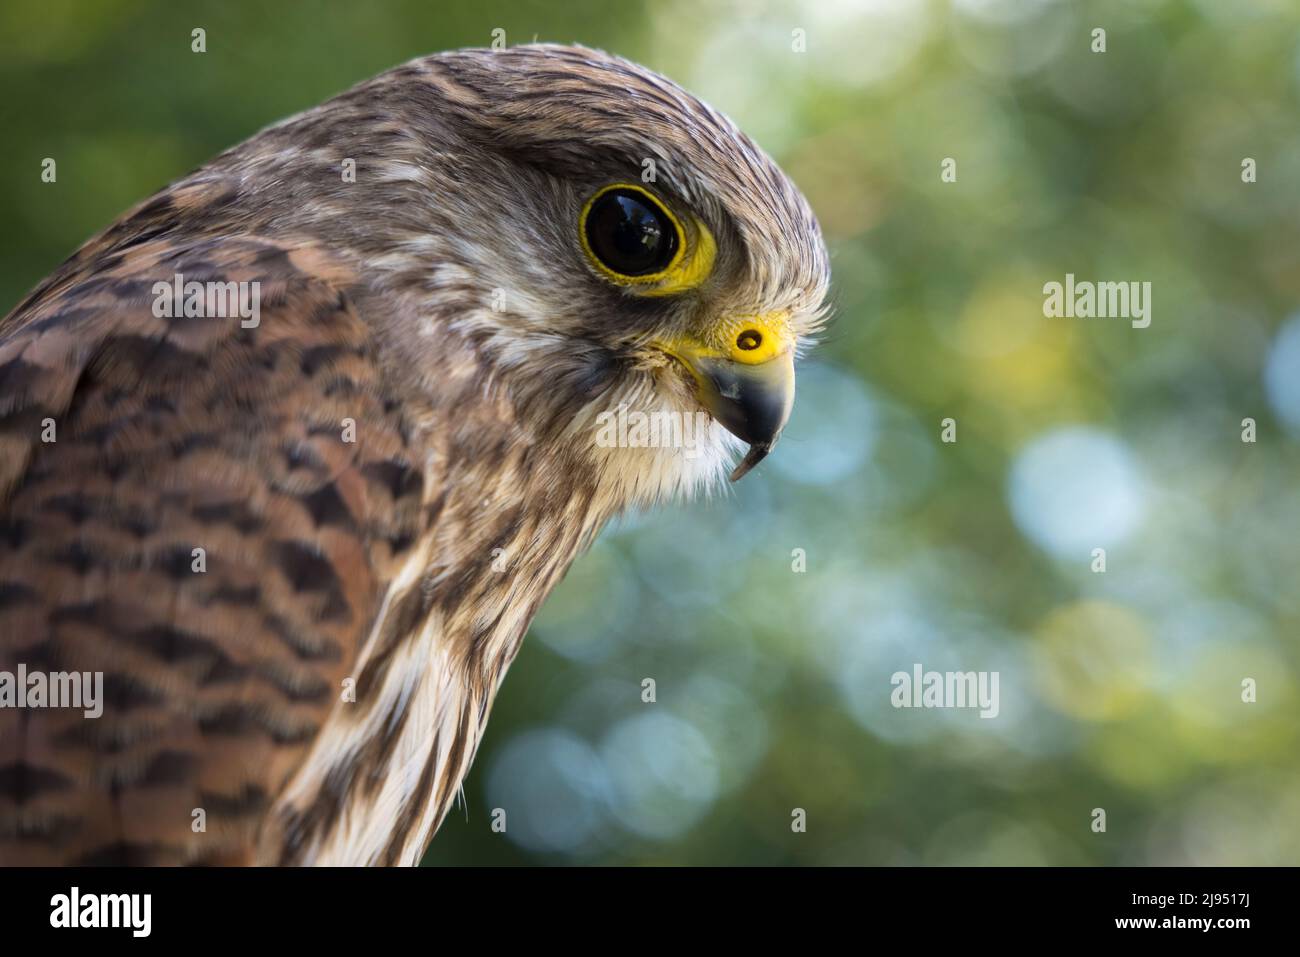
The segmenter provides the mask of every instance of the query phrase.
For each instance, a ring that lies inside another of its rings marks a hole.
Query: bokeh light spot
[[[1144,490],[1142,478],[1126,447],[1113,436],[1092,428],[1072,427],[1052,431],[1027,445],[1017,458],[1010,475],[1008,494],[1012,513],[1018,527],[1031,541],[1058,557],[1086,561],[1094,547],[1109,548],[1120,544],[1135,530],[1143,514]]]

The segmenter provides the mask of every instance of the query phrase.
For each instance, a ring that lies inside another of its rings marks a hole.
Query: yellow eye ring
[[[617,285],[635,288],[639,294],[649,296],[668,295],[698,286],[711,272],[716,253],[716,246],[710,233],[698,220],[694,221],[694,250],[688,250],[687,232],[678,218],[650,191],[635,183],[619,182],[602,187],[586,201],[580,214],[578,226],[579,243],[589,262],[604,278]]]

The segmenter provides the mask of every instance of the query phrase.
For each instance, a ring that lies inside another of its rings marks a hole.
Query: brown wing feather
[[[0,864],[247,862],[276,795],[296,770],[336,701],[401,554],[416,536],[420,491],[392,482],[391,475],[417,476],[397,403],[388,401],[367,332],[340,289],[347,277],[318,250],[243,239],[211,239],[183,244],[149,239],[82,253],[0,325],[0,670],[103,672],[105,705],[98,720],[72,709],[0,709]],[[261,324],[245,330],[237,318],[156,318],[151,286],[178,273],[189,279],[261,282]],[[205,549],[207,572],[194,572],[195,548]],[[344,418],[356,421],[355,442],[344,442]],[[42,427],[53,420],[56,441],[42,442]]]

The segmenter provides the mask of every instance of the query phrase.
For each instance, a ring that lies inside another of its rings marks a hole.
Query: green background
[[[746,2],[200,3],[45,0],[0,5],[0,312],[125,208],[265,125],[416,55],[491,41],[576,41],[619,53],[665,73],[732,116],[783,164],[817,209],[833,256],[836,321],[803,370],[795,417],[775,455],[724,498],[633,518],[607,531],[551,598],[505,682],[475,765],[427,863],[1300,864],[1300,319],[1300,111],[1300,13],[1293,2],[1052,2],[1045,0]],[[890,707],[891,674],[924,668],[999,672],[1000,715]],[[1152,283],[1152,324],[1044,317],[1042,286],[1066,277]],[[59,161],[56,185],[38,177],[45,156]],[[190,29],[207,30],[207,53],[190,52]],[[1106,53],[1091,52],[1093,27],[1106,28]],[[1242,442],[1242,419],[1257,421],[1258,442]],[[939,441],[946,417],[957,421],[957,442]],[[1242,679],[1257,681],[1257,702],[1242,702]],[[492,832],[492,808],[506,810],[506,833]],[[807,832],[791,830],[793,808],[806,810]],[[1092,831],[1093,808],[1106,809],[1106,833]],[[656,702],[641,701],[642,679],[655,679]],[[1257,182],[1242,182],[1244,158],[1256,160]],[[946,157],[956,159],[956,182],[939,177]],[[1106,572],[1094,571],[1093,548],[1106,549]],[[793,30],[806,31],[806,53],[792,50]]]

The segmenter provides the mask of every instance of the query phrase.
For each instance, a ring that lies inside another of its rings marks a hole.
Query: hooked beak
[[[745,364],[728,359],[700,358],[692,369],[696,376],[698,399],[715,419],[737,437],[750,444],[749,451],[729,476],[731,481],[736,482],[763,459],[775,446],[790,416],[795,392],[793,349],[788,349],[779,355],[758,364]]]
[[[795,392],[794,363],[794,341],[788,330],[788,318],[784,312],[750,317],[730,323],[726,339],[714,347],[687,338],[662,347],[686,366],[695,381],[697,399],[719,423],[751,447],[729,477],[734,482],[744,476],[774,448],[790,416]]]

